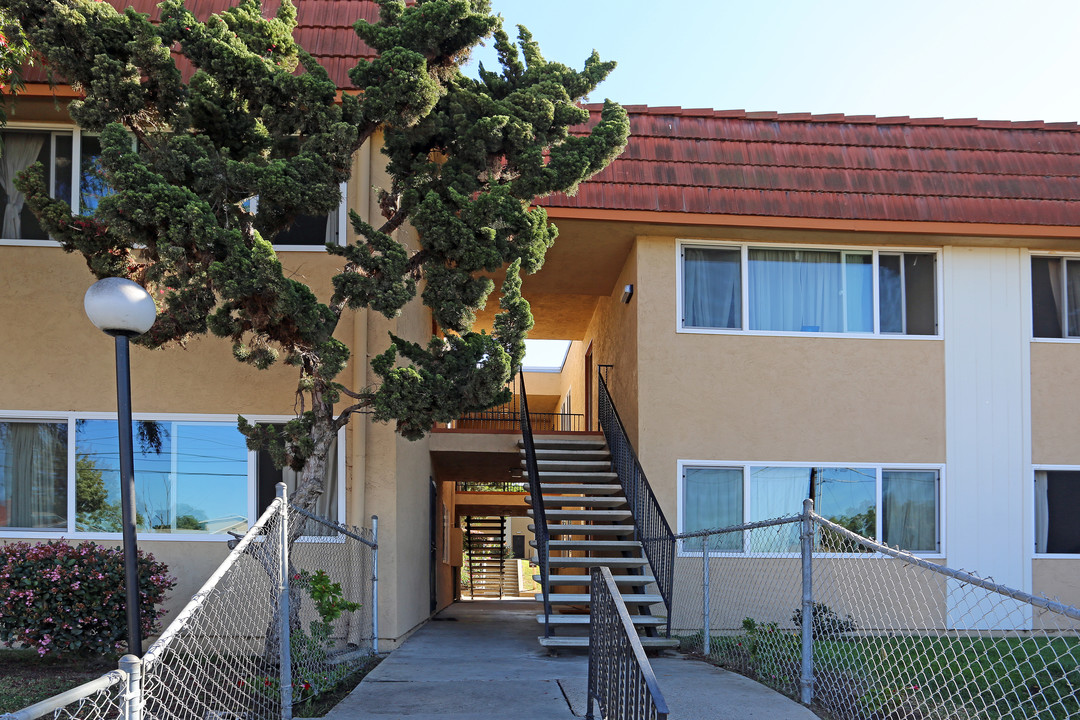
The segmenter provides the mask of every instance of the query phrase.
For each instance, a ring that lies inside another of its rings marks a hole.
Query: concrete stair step
[[[615,535],[634,535],[635,529],[632,524],[625,525],[619,524],[606,525],[554,524],[548,524],[548,531],[550,536],[571,535],[593,536],[600,535],[610,536]],[[535,532],[535,526],[531,524],[527,527],[531,532]],[[551,513],[546,513],[550,519]]]
[[[544,511],[548,521],[579,520],[604,521],[615,521],[630,520],[632,516],[630,510],[579,509],[575,510],[554,509]],[[529,516],[533,515],[531,508],[526,512]]]
[[[550,551],[563,550],[595,550],[628,551],[638,550],[642,547],[640,542],[631,540],[549,540],[548,546]],[[536,548],[536,541],[532,540],[529,545]]]
[[[548,624],[556,626],[575,625],[588,625],[590,620],[589,615],[567,615],[553,614],[548,616]],[[635,626],[639,626],[643,627],[648,626],[657,627],[666,625],[666,618],[643,615],[630,615],[631,619]],[[540,624],[544,624],[545,618],[544,614],[539,614],[536,619]]]
[[[550,576],[550,585],[591,585],[591,575],[587,574],[558,574]],[[656,582],[655,576],[650,575],[612,575],[617,585],[627,585],[636,586],[652,584]],[[541,582],[542,578],[538,573],[532,576],[534,581]]]
[[[627,605],[650,605],[664,602],[662,596],[655,594],[638,594],[622,593],[622,597]],[[590,595],[581,593],[549,593],[549,601],[553,604],[558,603],[563,604],[570,603],[577,604],[590,602]],[[535,595],[536,602],[543,602],[543,596],[541,592]]]
[[[622,496],[582,496],[560,495],[545,495],[541,496],[545,507],[561,507],[565,506],[576,507],[586,507],[609,508],[619,507],[626,504],[626,499]],[[525,502],[531,504],[531,497],[526,497]]]
[[[548,562],[550,567],[554,568],[606,566],[610,568],[636,568],[648,566],[648,560],[644,558],[584,557],[549,557]],[[539,565],[537,556],[533,556],[532,563]]]
[[[545,637],[541,636],[537,638],[541,646],[548,648],[587,648],[589,644],[589,637],[557,636]],[[679,646],[678,640],[673,638],[651,637],[640,637],[639,640],[644,648],[670,648]]]
[[[616,473],[610,472],[584,472],[562,471],[540,471],[538,475],[538,479],[542,484],[547,482],[564,483],[595,483],[599,482],[614,483],[618,483],[618,477]]]
[[[595,483],[551,483],[541,482],[541,495],[554,494],[610,495],[621,493],[622,488],[619,484]]]
[[[534,448],[556,449],[575,448],[587,449],[606,448],[606,442],[602,435],[588,436],[574,436],[570,435],[548,436],[534,434]],[[524,441],[520,439],[516,442],[519,448],[524,448]]]
[[[553,471],[574,472],[606,472],[610,471],[610,463],[606,461],[546,460],[537,460],[537,469],[540,473]],[[527,470],[523,461],[522,468]]]
[[[609,460],[610,456],[607,450],[603,448],[597,449],[552,449],[536,448],[535,453],[538,461],[545,460]],[[526,451],[522,448],[518,453],[523,459],[526,455]]]

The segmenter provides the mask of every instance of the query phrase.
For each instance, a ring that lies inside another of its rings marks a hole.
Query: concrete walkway
[[[420,629],[370,673],[358,687],[326,716],[326,720],[386,720],[393,718],[416,720],[568,720],[584,717],[586,708],[587,655],[566,654],[551,658],[537,643],[536,603],[516,601],[472,601],[453,604]],[[651,660],[659,685],[669,705],[671,720],[720,720],[752,718],[775,720],[817,720],[817,716],[802,706],[756,682],[698,661],[675,655]]]

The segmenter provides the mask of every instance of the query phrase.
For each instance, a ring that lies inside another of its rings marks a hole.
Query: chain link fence
[[[869,540],[812,512],[809,502],[804,515],[680,535],[672,625],[690,646],[719,663],[842,720],[967,720],[972,718],[1042,720],[1080,717],[1080,610],[1009,588]]]
[[[226,559],[141,659],[128,655],[121,660],[120,667],[99,679],[0,719],[29,720],[50,715],[57,720],[143,720],[290,720],[294,705],[318,696],[367,663],[377,651],[377,517],[371,530],[340,525],[287,504],[281,485],[279,496],[234,547]]]

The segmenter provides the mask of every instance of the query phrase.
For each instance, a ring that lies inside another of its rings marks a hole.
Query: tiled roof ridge
[[[904,125],[926,127],[970,127],[1000,130],[1036,130],[1080,132],[1080,124],[1074,121],[1060,122],[1049,122],[1038,120],[1025,121],[981,120],[977,118],[955,118],[933,117],[914,118],[905,116],[846,115],[842,113],[821,114],[805,113],[781,113],[773,111],[720,110],[705,108],[686,108],[675,106],[622,105],[629,114],[732,119],[739,119],[755,121],[812,122],[843,124],[890,125]],[[591,112],[599,112],[604,105],[597,103],[587,103],[582,106]]]
[[[774,146],[785,145],[804,147],[833,147],[908,150],[948,151],[970,153],[976,152],[995,153],[1005,152],[1038,156],[1045,155],[1053,156],[1076,155],[1080,158],[1080,153],[1066,153],[1055,150],[1045,150],[1011,147],[1005,150],[998,148],[967,147],[956,145],[942,145],[920,144],[889,145],[852,141],[820,141],[789,139],[780,140],[771,138],[746,138],[704,137],[684,135],[674,137],[701,142],[731,143],[735,142],[750,145]],[[673,136],[660,133],[638,132],[632,132],[633,136],[643,138],[672,138]],[[573,130],[573,134],[584,135],[588,133],[587,129]],[[1079,125],[1076,131],[1080,131]]]
[[[739,161],[721,161],[705,159],[691,160],[669,158],[662,161],[666,164],[740,168],[755,167],[785,169],[821,170],[843,172],[878,173],[914,173],[930,175],[987,176],[998,178],[1040,178],[1047,177],[1080,179],[1080,161],[1075,172],[1067,173],[1043,171],[1035,172],[997,171],[990,169],[976,171],[972,170],[904,168],[890,167],[861,167],[820,164],[770,163],[759,160],[753,162]],[[620,162],[652,163],[656,161],[635,157],[623,157]],[[1060,156],[1065,153],[1042,152],[1038,153],[1030,152],[1032,154]],[[956,151],[996,153],[995,150],[976,151],[957,148]],[[766,143],[762,141],[753,141],[774,145],[780,143]],[[1009,150],[1018,153],[1030,151]],[[1080,160],[1080,153],[1076,153],[1078,160]],[[720,139],[714,142],[725,142]]]
[[[848,190],[821,188],[780,187],[776,186],[764,187],[753,187],[727,183],[709,185],[708,190],[745,190],[755,192],[804,193],[809,194],[833,194],[851,196],[892,197],[949,198],[995,201],[1048,202],[1070,203],[1076,201],[1071,199],[1034,196],[995,195],[991,197],[985,195],[953,193],[927,192],[883,191],[862,188],[855,190]],[[641,187],[664,186],[668,184],[663,182],[638,182],[630,183],[593,178],[589,183],[594,186],[603,185],[613,186],[620,185],[632,185]]]

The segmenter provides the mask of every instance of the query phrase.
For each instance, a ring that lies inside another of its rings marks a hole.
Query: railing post
[[[711,648],[710,627],[710,578],[709,555],[708,544],[711,536],[707,535],[702,537],[703,579],[703,655],[709,656]]]
[[[281,500],[279,508],[279,539],[280,547],[279,564],[279,583],[278,587],[279,599],[279,649],[281,706],[282,720],[292,720],[292,682],[291,667],[289,581],[289,541],[287,496],[285,483],[276,484],[277,497]]]
[[[814,683],[813,654],[813,604],[812,581],[812,560],[814,527],[811,515],[814,507],[814,501],[808,497],[803,503],[803,510],[801,540],[802,580],[801,647],[800,703],[808,706],[813,699]]]
[[[372,524],[373,560],[372,589],[372,653],[378,654],[378,644],[379,640],[378,629],[378,515],[371,515]]]
[[[119,660],[119,668],[125,675],[126,690],[124,694],[123,711],[123,720],[141,720],[143,709],[142,674],[142,661],[139,657],[132,654],[126,654]]]

